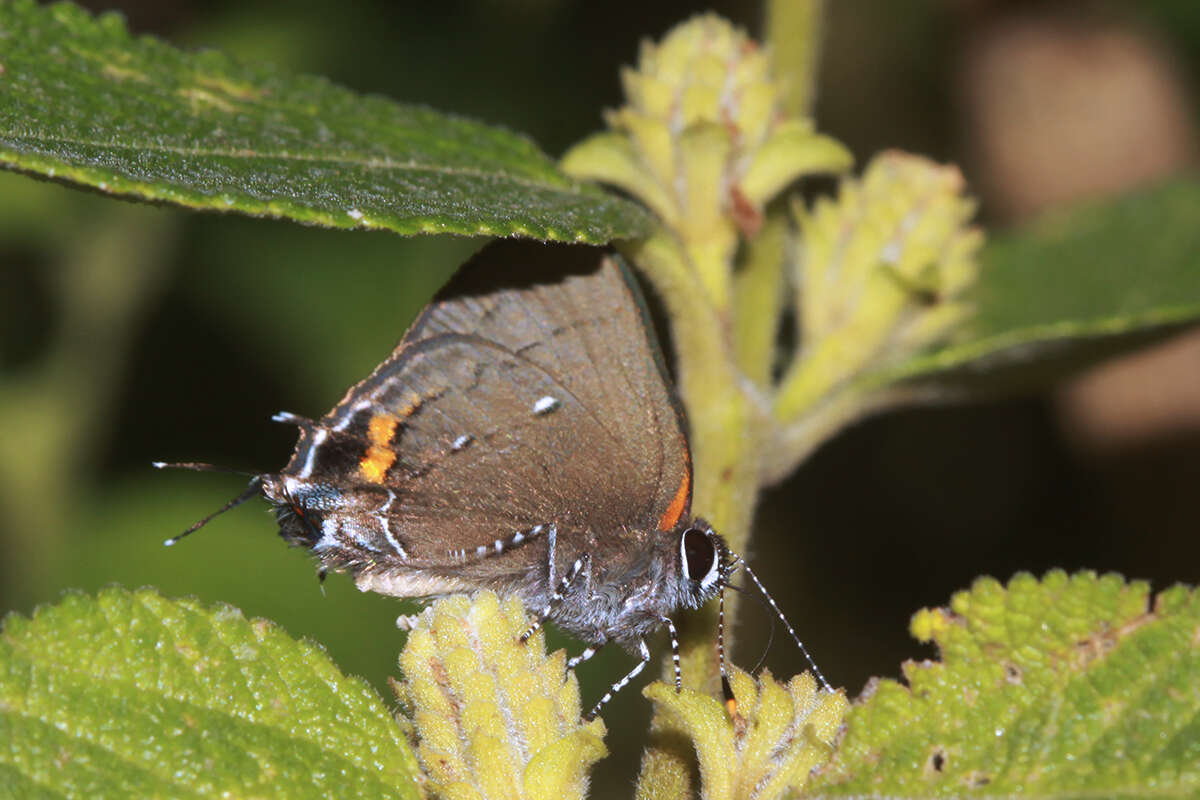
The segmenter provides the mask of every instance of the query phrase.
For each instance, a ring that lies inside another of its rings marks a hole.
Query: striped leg
[[[612,685],[609,691],[605,693],[597,703],[584,717],[584,722],[589,722],[596,717],[603,705],[610,701],[614,695],[626,686],[631,681],[640,674],[650,659],[650,652],[644,640],[639,640],[639,650],[642,660],[624,677]]]
[[[522,643],[526,642],[534,633],[541,628],[557,606],[562,602],[574,580],[586,571],[590,565],[590,554],[585,554],[574,561],[569,571],[562,578],[553,594],[539,614],[538,617],[520,637]]]
[[[723,698],[727,709],[731,716],[736,713],[737,703],[728,676],[724,643],[725,612],[724,595],[723,588],[719,596],[717,639],[716,643]]]
[[[678,638],[677,631],[671,619],[664,616],[660,618],[668,628],[673,662],[675,685],[677,693],[681,692],[682,688],[680,657]]]
[[[573,670],[580,664],[589,660],[604,646],[605,642],[601,642],[593,646],[589,646],[578,655],[570,658],[566,664],[567,670]]]

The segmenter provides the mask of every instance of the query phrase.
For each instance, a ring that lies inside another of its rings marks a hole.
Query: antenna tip
[[[158,461],[153,461],[151,464],[153,468],[158,469],[163,469],[168,466],[168,462]]]
[[[272,415],[271,420],[275,422],[294,425],[306,430],[310,429],[314,424],[312,420],[286,411],[282,411]]]
[[[164,540],[163,545],[169,547],[177,544],[181,537],[176,536]]]

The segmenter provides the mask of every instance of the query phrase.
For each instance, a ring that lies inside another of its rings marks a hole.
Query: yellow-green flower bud
[[[726,707],[707,695],[685,689],[681,694],[663,683],[650,684],[643,693],[681,722],[696,748],[703,785],[703,800],[772,800],[802,789],[813,769],[825,763],[831,757],[833,741],[849,705],[842,693],[819,690],[810,673],[797,676],[783,686],[766,671],[757,679],[735,669],[730,675],[737,706],[731,717]]]
[[[502,605],[494,593],[482,592],[473,602],[460,596],[438,601],[423,613],[410,635],[399,661],[405,677],[396,691],[407,708],[417,740],[417,752],[434,795],[451,798],[566,800],[585,797],[589,767],[605,755],[603,722],[581,723],[578,683],[565,668],[565,653],[560,650],[547,657],[541,631],[522,644],[519,637],[530,623],[520,603],[512,600]]]
[[[672,29],[659,44],[643,43],[638,67],[621,73],[628,104],[607,114],[610,133],[595,134],[569,150],[561,164],[569,174],[616,185],[643,201],[678,238],[720,308],[725,298],[727,279],[739,234],[754,235],[761,224],[764,204],[803,174],[845,170],[853,161],[847,150],[835,141],[815,133],[810,122],[786,116],[780,86],[772,75],[769,55],[739,29],[714,14],[696,17]]]
[[[893,151],[874,158],[861,178],[843,180],[838,198],[818,200],[810,210],[796,204],[794,208],[799,226],[793,277],[796,288],[796,314],[801,334],[801,349],[784,382],[777,407],[781,419],[792,419],[861,373],[899,361],[945,338],[970,311],[962,296],[976,279],[982,234],[968,224],[976,205],[965,195],[962,175],[954,166],[941,166],[923,158]]]

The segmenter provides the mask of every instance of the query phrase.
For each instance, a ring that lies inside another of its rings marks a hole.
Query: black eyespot
[[[714,566],[716,558],[716,550],[712,540],[706,532],[695,528],[690,528],[683,533],[681,549],[683,555],[684,569],[689,579],[698,582],[705,578]]]

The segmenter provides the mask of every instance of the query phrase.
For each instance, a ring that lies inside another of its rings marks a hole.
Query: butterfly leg
[[[717,636],[716,644],[723,699],[732,716],[736,712],[737,704],[729,679],[724,642],[725,616],[724,591],[723,588],[719,595],[719,602]]]
[[[573,670],[579,665],[591,659],[605,644],[603,641],[593,646],[589,646],[578,655],[568,659],[566,666],[567,670]]]
[[[613,696],[627,685],[631,681],[641,673],[650,659],[650,652],[644,640],[639,640],[639,651],[642,659],[628,674],[612,685],[596,704],[584,717],[584,721],[589,722],[595,718],[603,706],[611,700]]]
[[[675,685],[677,693],[681,692],[682,686],[680,656],[678,637],[677,630],[670,618],[664,616],[660,618],[668,628],[670,639],[670,643],[673,662]]]
[[[532,623],[520,637],[521,642],[526,642],[536,631],[540,629],[556,607],[561,603],[574,580],[590,568],[590,554],[585,554],[574,561],[569,571],[562,578],[553,594],[539,614],[537,619]]]

